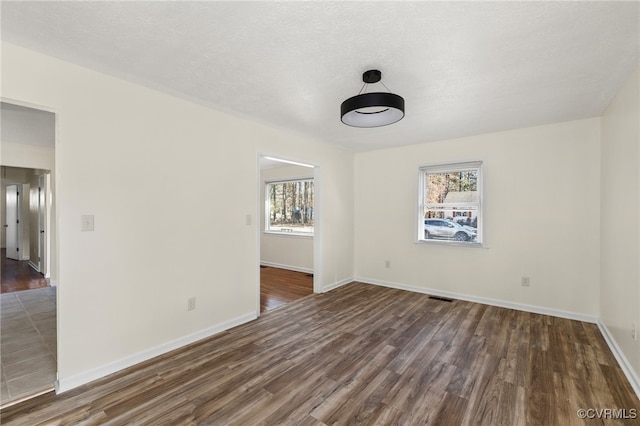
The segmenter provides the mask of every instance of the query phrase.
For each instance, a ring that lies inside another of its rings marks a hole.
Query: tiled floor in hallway
[[[0,333],[1,341],[0,352],[1,370],[0,393],[0,406],[53,388],[57,370],[56,303],[56,287],[44,288],[4,294],[0,295]]]

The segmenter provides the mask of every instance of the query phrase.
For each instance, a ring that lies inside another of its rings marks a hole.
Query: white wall
[[[261,170],[261,209],[259,221],[261,226],[260,263],[306,272],[313,272],[314,263],[314,244],[313,237],[304,236],[282,235],[270,233],[264,233],[265,225],[265,183],[270,181],[313,178],[315,169],[306,167],[292,165]]]
[[[17,142],[6,140],[1,140],[1,156],[0,160],[2,165],[37,169],[54,170],[55,158],[55,148],[28,145]]]
[[[613,336],[636,374],[640,376],[640,342],[631,338],[631,327],[634,323],[640,334],[640,142],[640,72],[637,68],[630,77],[602,116],[602,150],[601,263],[600,316],[602,321]]]
[[[294,134],[235,117],[5,43],[2,47],[2,96],[51,108],[57,115],[56,171],[59,233],[58,370],[62,391],[231,325],[255,317],[258,311],[258,231],[256,223],[258,176],[256,161],[259,152],[296,158],[318,165],[321,171],[322,234],[316,276],[323,288],[352,278],[353,250],[353,153]],[[95,232],[80,231],[80,217],[89,214],[95,216]],[[187,312],[187,298],[196,297],[197,310]],[[246,214],[253,215],[252,225],[246,226]]]
[[[527,305],[596,318],[598,313],[599,241],[599,148],[600,120],[596,118],[515,130],[401,148],[358,153],[355,160],[356,209],[355,232],[355,274],[357,279],[425,291],[429,289],[504,302]],[[484,160],[485,249],[414,243],[416,234],[418,168],[420,164],[458,162],[470,160]],[[522,276],[530,277],[530,287],[520,286]],[[385,267],[385,260],[390,260],[390,268]]]

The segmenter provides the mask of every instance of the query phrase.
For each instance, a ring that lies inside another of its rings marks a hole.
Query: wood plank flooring
[[[267,266],[260,266],[260,295],[261,313],[283,306],[288,303],[306,296],[313,294],[313,275],[311,274]]]
[[[6,258],[6,249],[0,249],[1,258],[0,273],[0,293],[7,293],[47,287],[49,286],[49,280],[29,266],[28,261],[19,261]]]
[[[264,314],[257,320],[60,395],[47,394],[5,410],[0,415],[2,425],[84,424],[134,425],[284,425],[365,424],[392,425],[521,425],[639,424],[640,420],[580,420],[577,409],[640,409],[640,404],[599,332],[597,325],[461,301],[443,302],[424,295],[353,282],[328,293],[309,296]]]

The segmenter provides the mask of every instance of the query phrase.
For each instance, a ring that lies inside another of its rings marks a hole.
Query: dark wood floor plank
[[[26,260],[15,260],[6,258],[6,249],[0,249],[0,293],[8,293],[47,287],[50,285],[50,280],[32,268]]]
[[[432,424],[436,426],[441,426],[458,425],[462,424],[463,417],[468,405],[468,400],[449,393],[445,393],[443,400],[438,412],[434,418]]]
[[[325,294],[309,295],[262,314],[261,318],[57,396],[48,394],[3,410],[0,416],[1,425],[76,424],[196,425],[200,424],[249,425],[317,425],[332,424],[407,425],[420,424],[467,425],[584,424],[576,415],[578,408],[640,408],[640,404],[595,325],[460,301],[445,302],[434,300],[425,295],[357,283],[352,283]]]
[[[313,274],[266,266],[260,266],[260,298],[261,312],[265,312],[285,305],[290,302],[304,297],[313,294]]]

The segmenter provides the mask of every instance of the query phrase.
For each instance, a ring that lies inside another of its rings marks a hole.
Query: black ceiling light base
[[[365,72],[364,72],[362,78],[365,83],[371,84],[379,82],[381,79],[381,71],[377,70],[369,70]]]
[[[384,92],[375,92],[356,95],[346,100],[341,105],[341,120],[344,124],[355,127],[367,128],[372,127],[378,127],[392,124],[400,120],[404,117],[404,99],[400,96],[392,93]],[[381,81],[381,72],[378,70],[369,70],[363,73],[362,79],[365,84],[372,84]]]

